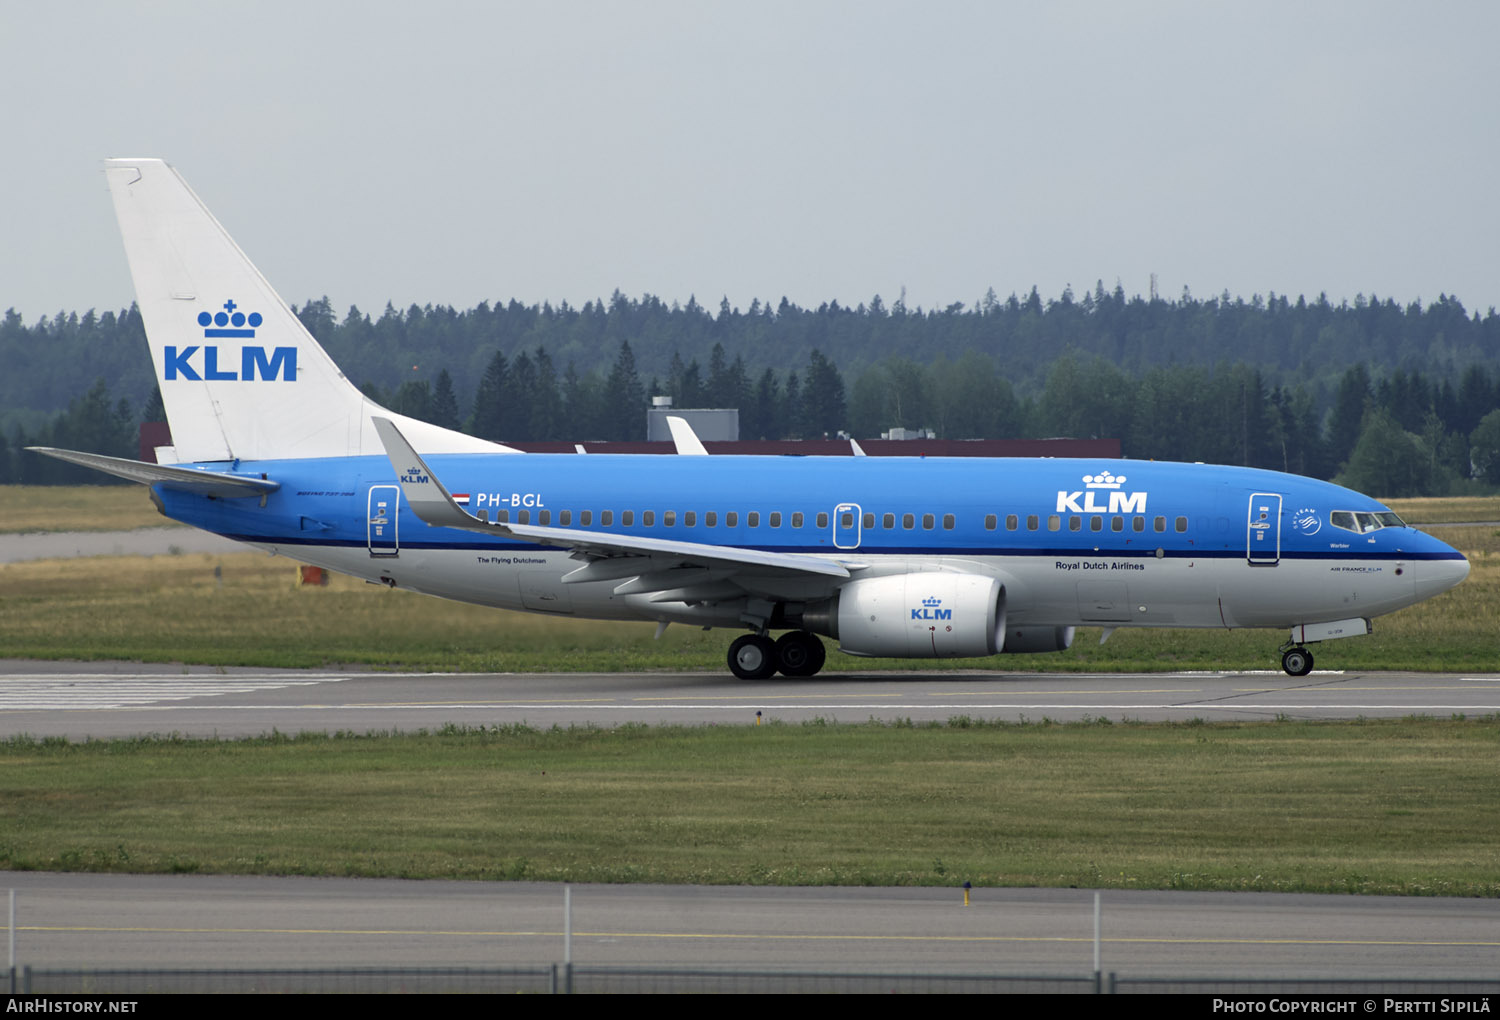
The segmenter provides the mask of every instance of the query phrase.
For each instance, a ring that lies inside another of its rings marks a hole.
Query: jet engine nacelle
[[[1071,626],[1025,626],[1008,629],[1004,637],[1003,653],[1042,653],[1063,651],[1071,647],[1075,633],[1075,628]]]
[[[923,572],[855,580],[840,589],[837,604],[837,635],[843,652],[859,656],[928,658],[986,656],[996,654],[1005,644],[1005,587],[997,579],[970,574],[946,572]]]

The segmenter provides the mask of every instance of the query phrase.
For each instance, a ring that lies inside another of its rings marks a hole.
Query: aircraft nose
[[[1467,578],[1471,568],[1467,559],[1450,547],[1442,546],[1450,555],[1441,558],[1426,560],[1420,563],[1415,572],[1415,592],[1418,598],[1423,599],[1431,597],[1453,588]]]

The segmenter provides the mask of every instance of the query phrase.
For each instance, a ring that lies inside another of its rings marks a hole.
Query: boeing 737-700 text
[[[1313,668],[1309,643],[1368,633],[1371,619],[1451,589],[1470,569],[1457,550],[1408,526],[1378,501],[1329,483],[1265,470],[1177,463],[1041,459],[569,455],[530,454],[386,411],[352,385],[171,166],[154,159],[107,160],[106,170],[175,446],[160,448],[155,464],[69,451],[41,451],[147,484],[166,516],[298,560],[402,588],[484,605],[549,614],[745,629],[728,649],[729,668],[739,677],[811,676],[824,664],[823,634],[854,656],[933,658],[1065,650],[1078,627],[1289,628],[1281,665],[1294,676]]]

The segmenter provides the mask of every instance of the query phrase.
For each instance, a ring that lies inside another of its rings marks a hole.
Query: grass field
[[[1500,816],[1493,799],[1500,772],[1500,727],[1492,720],[1390,720],[1343,723],[1011,725],[956,719],[946,726],[858,725],[456,731],[438,734],[276,737],[237,742],[133,741],[76,744],[15,740],[1,744],[0,867],[14,869],[247,873],[678,883],[1073,886],[1500,896]]]
[[[758,884],[952,884],[1204,889],[1500,896],[1500,813],[1493,808],[1500,771],[1500,719],[1359,721],[1344,723],[994,725],[960,717],[945,726],[865,725],[449,731],[429,734],[305,735],[224,742],[153,739],[77,743],[19,738],[0,744],[0,868]],[[721,670],[730,634],[673,627],[656,643],[650,624],[615,624],[506,613],[335,578],[327,588],[299,588],[291,561],[251,553],[78,559],[0,565],[0,655],[301,666],[343,663],[439,670]],[[1472,525],[1442,532],[1474,565],[1470,579],[1450,593],[1377,621],[1375,635],[1321,646],[1318,664],[1348,669],[1500,669],[1500,528]],[[1065,671],[1275,667],[1279,631],[1118,631],[1104,647],[1087,628],[1069,653],[933,663],[829,657],[828,669],[997,669]],[[1500,518],[1493,503],[1466,509],[1483,521]]]
[[[77,531],[109,531],[174,525],[177,523],[162,516],[151,503],[147,488],[140,485],[70,486],[44,486],[0,485],[0,532]]]

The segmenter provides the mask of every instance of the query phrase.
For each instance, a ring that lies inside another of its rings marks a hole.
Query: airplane
[[[824,636],[853,656],[931,659],[1066,650],[1079,626],[1198,628],[1279,628],[1291,632],[1280,648],[1285,673],[1300,677],[1313,669],[1312,643],[1370,633],[1373,619],[1459,585],[1470,570],[1465,557],[1367,496],[1320,480],[1253,468],[1124,460],[651,455],[529,454],[388,411],[365,397],[336,366],[171,165],[156,159],[112,159],[105,169],[174,442],[151,463],[50,448],[38,451],[149,485],[155,506],[167,517],[300,561],[400,588],[493,607],[583,618],[635,620],[745,631],[728,646],[728,668],[743,680],[814,676],[825,664]],[[697,438],[673,428],[679,452],[701,454]]]

